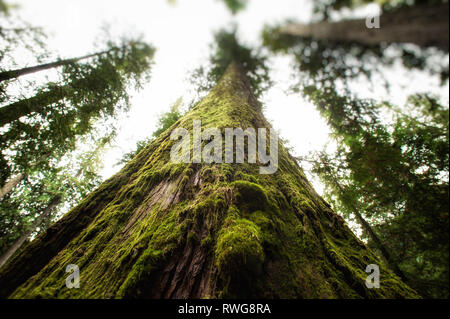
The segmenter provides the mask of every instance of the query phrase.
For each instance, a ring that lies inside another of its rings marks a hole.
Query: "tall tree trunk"
[[[0,297],[19,298],[222,298],[402,298],[418,296],[384,265],[350,230],[323,199],[318,196],[295,161],[283,146],[279,144],[279,168],[274,175],[260,175],[260,164],[176,163],[170,161],[171,150],[176,142],[170,139],[171,131],[166,131],[141,152],[115,176],[105,182],[82,202],[20,252],[0,272]],[[202,120],[202,128],[217,128],[223,132],[225,128],[269,128],[242,68],[232,62],[214,90],[171,128],[184,128],[192,134],[195,120]],[[64,270],[69,263],[80,267],[81,280],[79,289],[68,289],[61,285],[67,275]],[[379,264],[381,271],[380,289],[370,289],[365,286],[366,268],[370,264]]]
[[[14,177],[10,180],[6,182],[4,186],[0,189],[0,200],[15,188],[20,182],[26,178],[26,175],[22,173],[20,173]]]
[[[352,211],[361,227],[365,230],[377,248],[380,252],[385,261],[388,263],[391,268],[402,280],[406,281],[407,279],[403,272],[399,268],[397,262],[393,259],[391,254],[374,231],[371,226],[361,214],[359,210],[356,205],[352,202],[345,200],[345,205]],[[344,188],[333,173],[329,169],[328,174],[330,181],[333,185],[333,187],[337,189],[341,195],[341,196],[345,196],[346,192]],[[311,163],[316,163],[313,161],[309,161],[302,158],[297,158],[298,161],[307,161]],[[326,164],[322,163],[318,165],[325,166],[329,166]]]
[[[367,45],[377,45],[381,43],[412,43],[422,47],[437,47],[448,52],[449,44],[449,10],[448,3],[440,5],[432,6],[418,6],[401,9],[395,12],[382,14],[380,20],[380,28],[366,28],[366,19],[354,20],[346,20],[334,23],[326,22],[321,22],[307,25],[297,24],[289,24],[281,29],[281,33],[302,37],[309,37],[317,39],[323,39],[335,41],[350,42],[356,42]]]
[[[355,207],[354,213],[357,219],[360,224],[369,235],[372,240],[375,244],[375,245],[380,251],[382,255],[386,260],[389,265],[392,269],[402,280],[406,281],[407,279],[403,272],[402,272],[393,258],[385,246],[373,230],[369,223],[366,221]]]
[[[406,281],[407,279],[403,272],[399,268],[397,263],[392,257],[392,256],[386,247],[382,242],[377,235],[373,230],[371,226],[360,213],[358,209],[354,204],[350,204],[352,212],[354,213],[358,222],[361,226],[365,230],[381,253],[381,254],[387,262],[391,268],[402,280]],[[341,185],[336,178],[332,178],[335,185],[339,190],[341,194],[345,194],[345,191]]]
[[[93,54],[83,56],[75,58],[68,59],[56,61],[51,63],[44,64],[31,67],[22,68],[22,69],[0,72],[0,82],[20,77],[24,75],[35,73],[41,71],[50,69],[78,62],[87,59],[105,54],[116,49],[107,50]]]
[[[48,205],[44,210],[35,220],[32,224],[29,230],[25,233],[0,257],[0,268],[8,261],[10,257],[14,255],[14,254],[23,244],[38,227],[39,227],[46,217],[48,217],[55,207],[56,208],[61,202],[61,197],[57,196],[52,199]]]
[[[55,103],[61,100],[64,96],[64,89],[71,87],[67,85],[68,86],[56,87],[51,90],[39,93],[33,97],[21,100],[10,104],[6,106],[0,107],[0,127],[19,119],[20,117],[28,115],[32,113],[38,113],[42,111],[45,106]]]

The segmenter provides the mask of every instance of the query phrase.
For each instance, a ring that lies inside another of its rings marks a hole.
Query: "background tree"
[[[31,170],[39,171],[44,169],[52,159],[56,160],[69,151],[74,149],[76,137],[89,133],[97,122],[105,124],[120,111],[127,111],[129,104],[127,91],[132,84],[138,89],[147,78],[153,53],[153,48],[141,42],[127,41],[124,45],[116,46],[110,43],[110,49],[103,54],[97,55],[87,63],[73,63],[63,66],[59,83],[51,82],[38,89],[34,96],[16,101],[4,106],[0,107],[0,124],[5,125],[0,136],[1,158],[3,163],[0,180],[4,185],[13,174],[29,174]],[[109,124],[110,128],[114,131],[114,125]]]
[[[38,72],[55,68],[62,66],[65,66],[70,64],[79,62],[90,58],[94,58],[118,49],[119,48],[110,48],[109,50],[95,53],[75,58],[67,59],[60,60],[48,63],[30,67],[26,67],[21,69],[4,71],[0,72],[0,82],[9,80],[16,79],[22,76],[32,74]]]
[[[269,69],[267,66],[267,55],[263,54],[261,49],[253,49],[240,45],[237,40],[235,26],[230,30],[221,30],[216,33],[214,44],[211,49],[214,53],[210,58],[209,64],[201,66],[195,70],[192,76],[192,83],[198,86],[198,92],[206,92],[212,89],[219,80],[228,66],[230,61],[236,56],[247,72],[246,74],[256,97],[261,97],[262,93],[270,88],[273,84],[269,75]]]
[[[419,6],[432,6],[437,5],[449,2],[446,0],[314,0],[313,3],[313,10],[316,15],[318,19],[327,20],[333,15],[340,12],[344,9],[354,9],[370,4],[378,4],[381,8],[383,12],[394,11],[398,9],[403,8]]]
[[[248,0],[220,0],[223,1],[230,11],[234,14],[235,14],[242,10],[246,8]]]
[[[18,68],[25,61],[36,64],[40,64],[50,57],[51,53],[46,46],[47,37],[45,33],[41,28],[32,26],[26,22],[22,21],[16,13],[15,7],[6,4],[8,9],[7,14],[0,12],[1,17],[0,22],[0,45],[2,49],[0,52],[0,73],[10,68]],[[15,92],[11,95],[6,89],[8,82],[2,82],[0,85],[0,103],[8,102],[20,88],[15,88]],[[32,81],[23,84],[23,90],[28,89],[36,84]]]
[[[311,87],[307,92],[329,124],[338,143],[338,148],[335,154],[330,155],[325,152],[316,155],[314,159],[313,171],[321,177],[327,187],[327,197],[333,203],[336,210],[344,214],[347,219],[353,217],[361,226],[364,236],[372,247],[381,252],[393,269],[397,270],[422,296],[430,298],[448,298],[448,254],[449,250],[448,223],[448,180],[449,154],[448,107],[444,107],[435,99],[425,95],[411,96],[404,110],[395,112],[393,123],[382,124],[380,111],[384,108],[376,105],[374,101],[366,101],[340,96],[334,91],[321,91]]]
[[[0,1],[0,12],[7,12],[8,8],[6,4],[6,3],[5,4],[3,0]]]
[[[382,72],[384,67],[391,66],[400,59],[406,68],[424,70],[433,75],[439,75],[443,84],[448,83],[448,52],[439,51],[434,48],[414,48],[397,40],[392,43],[363,43],[351,38],[345,41],[331,37],[324,37],[311,33],[306,29],[307,33],[300,35],[295,35],[290,32],[286,32],[286,26],[296,24],[290,21],[277,26],[266,26],[263,35],[265,45],[274,52],[288,54],[294,57],[297,69],[301,72],[304,83],[300,83],[300,87],[312,84],[332,87],[342,85],[347,89],[351,82],[360,81],[365,77],[369,82],[378,75],[377,79],[389,83]],[[332,32],[346,37],[350,32],[366,31],[365,20],[358,22],[361,26],[345,28],[346,31]],[[447,32],[435,32],[434,36],[438,35],[448,40],[448,16],[445,14],[443,25],[447,26]],[[409,29],[421,28],[419,19],[409,19],[408,24]],[[448,12],[448,2],[440,1],[437,5],[441,12]],[[411,7],[405,10],[419,10],[422,14],[424,9]],[[331,21],[327,20],[319,23],[330,26]],[[431,11],[435,6],[433,1],[430,5]],[[379,32],[381,29],[370,29],[374,32]],[[316,1],[316,5],[325,1]],[[365,38],[373,38],[371,35]]]
[[[50,169],[43,172],[36,172],[25,179],[21,185],[0,202],[0,267],[4,265],[7,261],[31,236],[35,236],[44,231],[52,224],[63,215],[65,210],[74,205],[87,196],[102,180],[98,174],[102,164],[102,155],[111,142],[114,134],[108,136],[100,137],[94,141],[90,141],[86,137],[78,141],[78,145],[91,150],[80,153],[79,149],[66,155],[60,162],[55,163]]]
[[[12,4],[9,3],[2,0],[0,0],[0,14],[4,15],[8,15],[11,9],[17,8],[16,7],[16,5]]]
[[[0,56],[0,77],[2,90],[0,112],[0,195],[1,218],[0,251],[2,265],[30,237],[46,229],[56,218],[55,214],[63,207],[72,206],[89,193],[100,181],[94,167],[100,150],[107,146],[115,134],[115,117],[129,109],[129,90],[140,89],[149,77],[154,51],[153,47],[137,39],[124,38],[117,42],[107,40],[104,50],[74,59],[55,59],[50,63],[43,59],[51,55],[42,43],[44,34],[40,29],[30,27],[12,15],[6,19],[12,24],[7,27],[0,26],[1,40],[5,47]],[[15,57],[24,52],[32,54],[35,67],[18,67]],[[31,73],[40,76],[39,82],[16,81]],[[90,158],[82,159],[75,158],[86,145],[91,145],[94,149],[83,152]],[[71,160],[79,165],[74,173],[67,167]],[[45,76],[51,71],[52,81]],[[87,142],[95,138],[97,143]]]
[[[309,24],[300,24],[292,23],[285,26],[280,29],[281,33],[302,37],[313,38],[317,40],[329,40],[337,42],[355,42],[370,46],[382,43],[412,43],[422,47],[435,47],[448,52],[449,25],[448,16],[448,2],[441,3],[443,4],[431,6],[427,5],[408,7],[403,7],[394,11],[383,13],[380,18],[380,28],[368,28],[366,25],[366,18],[360,19],[343,20],[336,22],[325,21]]]
[[[368,85],[373,78],[382,79],[389,86],[389,79],[385,78],[382,70],[401,58],[405,67],[422,69],[441,76],[442,84],[448,82],[448,54],[432,49],[412,49],[404,44],[370,45],[349,41],[338,41],[326,38],[317,39],[317,35],[297,36],[284,32],[282,27],[266,28],[263,35],[265,43],[272,51],[293,55],[299,83],[293,90],[309,97],[327,121],[337,142],[337,152],[333,154],[321,153],[315,159],[314,170],[324,181],[335,209],[349,220],[351,216],[360,225],[370,246],[375,248],[398,274],[404,277],[425,297],[448,297],[448,257],[448,218],[444,212],[448,206],[448,197],[445,190],[448,185],[448,130],[448,109],[427,95],[418,95],[411,98],[405,108],[394,108],[386,102],[367,101],[356,97],[355,86]],[[348,1],[329,1],[330,8],[341,8],[349,3]],[[395,10],[405,10],[384,5],[384,14],[395,14]],[[424,2],[411,3],[407,10],[417,10],[416,6]],[[437,65],[434,59],[439,56],[444,63]],[[414,26],[415,20],[410,20],[410,28]],[[331,9],[324,15],[329,19]],[[429,4],[432,8],[437,2]],[[331,23],[327,20],[321,24]]]

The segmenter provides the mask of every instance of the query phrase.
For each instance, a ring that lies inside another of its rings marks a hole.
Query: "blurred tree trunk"
[[[22,235],[0,258],[0,268],[6,263],[23,244],[31,235],[41,224],[45,218],[49,216],[54,209],[61,203],[62,199],[60,196],[57,196],[52,199],[48,205],[40,215],[33,222],[29,230]]]
[[[115,49],[108,50],[75,58],[61,60],[50,63],[14,70],[0,72],[0,82],[17,78],[26,75],[62,66],[77,62],[94,57],[96,57],[110,52]]]
[[[26,175],[22,173],[20,173],[14,177],[10,180],[5,183],[0,190],[0,200],[15,188],[20,182],[26,178]]]
[[[437,47],[448,52],[449,44],[449,10],[448,3],[440,5],[432,6],[416,6],[382,14],[380,20],[380,28],[366,28],[366,19],[352,20],[347,20],[336,22],[321,22],[307,25],[297,24],[288,24],[279,31],[284,34],[323,40],[330,40],[340,42],[355,42],[367,45],[377,45],[381,43],[412,43],[422,47]]]
[[[28,115],[32,113],[38,113],[43,110],[45,106],[55,103],[59,101],[64,97],[64,93],[65,89],[70,89],[70,86],[58,86],[47,91],[39,93],[32,97],[18,101],[2,107],[0,107],[0,127],[19,119],[20,117]]]
[[[406,281],[407,279],[403,273],[399,268],[395,260],[393,260],[392,256],[388,251],[384,244],[383,244],[370,225],[356,209],[354,213],[358,221],[363,228],[369,235],[370,238],[374,243],[376,247],[380,252],[394,272],[403,280]]]

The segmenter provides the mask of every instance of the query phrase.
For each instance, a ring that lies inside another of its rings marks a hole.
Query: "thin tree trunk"
[[[412,43],[422,47],[437,47],[448,52],[449,46],[449,10],[448,3],[440,5],[434,6],[418,6],[401,9],[395,12],[382,14],[380,20],[380,28],[366,28],[366,19],[354,20],[346,20],[332,23],[328,22],[321,22],[307,25],[297,24],[289,24],[280,30],[281,33],[302,37],[310,37],[316,39],[321,39],[342,42],[356,42],[367,45],[377,45],[381,43]]]
[[[261,175],[261,163],[228,164],[224,163],[172,163],[170,154],[176,142],[171,139],[171,131],[167,130],[141,152],[115,176],[103,183],[82,202],[22,250],[0,272],[0,298],[176,298],[384,298],[417,297],[416,293],[402,282],[357,238],[343,222],[330,223],[337,220],[337,216],[314,190],[297,164],[280,142],[275,142],[279,147],[277,172],[271,175]],[[269,122],[265,119],[243,68],[238,63],[232,63],[214,89],[175,125],[195,135],[194,121],[201,120],[203,129],[215,127],[222,132],[227,128],[252,128],[258,131],[271,128]],[[79,289],[68,290],[63,285],[67,263],[79,265],[82,278]],[[367,289],[365,271],[368,264],[380,264],[382,280],[380,289]]]
[[[403,280],[406,281],[407,279],[403,272],[400,270],[397,264],[390,254],[385,246],[373,230],[369,223],[365,220],[359,212],[358,212],[355,208],[354,213],[357,219],[362,226],[369,235],[387,262],[392,268],[395,273]]]
[[[356,206],[350,203],[351,208],[357,219],[359,223],[369,235],[373,241],[375,245],[380,251],[382,255],[392,269],[402,280],[406,281],[407,279],[403,272],[399,268],[397,264],[388,250],[373,230],[371,226],[364,218],[359,212]],[[335,185],[343,195],[346,193],[338,181],[334,178]]]
[[[41,71],[50,69],[74,63],[90,58],[99,56],[110,52],[115,49],[108,50],[75,58],[62,60],[50,63],[15,70],[0,72],[0,82],[8,80],[13,79],[29,74],[35,73]]]
[[[20,117],[28,115],[32,113],[38,113],[42,111],[44,107],[50,104],[55,103],[61,100],[64,96],[64,90],[70,88],[70,85],[60,87],[56,87],[49,91],[39,93],[32,97],[21,100],[0,108],[0,127],[19,119]]]
[[[6,182],[6,183],[0,190],[0,200],[15,188],[20,182],[26,178],[26,174],[20,173],[18,175],[14,177],[10,180]]]
[[[29,230],[18,239],[0,258],[0,269],[6,263],[23,244],[36,229],[43,221],[47,217],[48,217],[55,207],[56,207],[60,204],[62,200],[60,196],[57,196],[52,199],[48,205],[44,210],[35,220],[32,224]]]
[[[6,28],[0,27],[0,34],[2,34],[6,32],[13,32],[15,33],[22,32],[30,30],[31,31],[39,31],[43,29],[39,28],[31,28],[33,27],[27,28]]]
[[[66,90],[72,89],[78,85],[78,83],[84,85],[85,79],[78,79],[69,84],[61,86],[56,86],[46,91],[39,93],[32,97],[24,99],[18,101],[2,107],[0,107],[0,127],[19,119],[20,117],[28,115],[32,113],[39,113],[47,106],[53,103],[55,103],[63,99],[66,95]],[[110,49],[112,50],[102,52],[105,53],[117,49]]]

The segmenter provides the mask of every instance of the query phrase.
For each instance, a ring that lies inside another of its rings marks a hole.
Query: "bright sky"
[[[238,24],[241,39],[252,45],[258,45],[263,24],[273,24],[291,18],[308,23],[311,10],[311,0],[251,0],[247,9],[233,18],[221,1],[211,0],[178,0],[176,5],[169,5],[167,0],[129,0],[125,1],[109,0],[13,0],[22,6],[19,13],[23,20],[35,26],[41,26],[50,33],[49,48],[58,51],[61,57],[74,57],[95,51],[94,45],[103,25],[108,24],[115,35],[142,33],[145,40],[157,48],[151,82],[141,91],[133,94],[132,108],[126,118],[121,119],[117,145],[106,154],[103,175],[106,179],[121,168],[114,165],[123,153],[134,149],[137,141],[147,137],[154,131],[158,114],[166,111],[181,96],[190,96],[190,86],[187,79],[189,72],[204,63],[209,53],[209,46],[213,39],[213,32],[234,22]],[[265,114],[279,132],[281,137],[288,140],[293,149],[294,155],[306,155],[309,151],[320,150],[328,140],[329,130],[314,107],[297,95],[287,95],[286,90],[294,83],[291,77],[293,70],[289,57],[272,58],[272,78],[277,84],[264,96]],[[399,67],[389,72],[398,84],[389,97],[383,90],[361,87],[360,92],[365,96],[391,100],[402,103],[407,93],[429,90],[442,95],[444,100],[448,102],[448,88],[440,88],[437,82],[418,73],[405,75]],[[323,187],[316,181],[312,181],[320,194]]]

